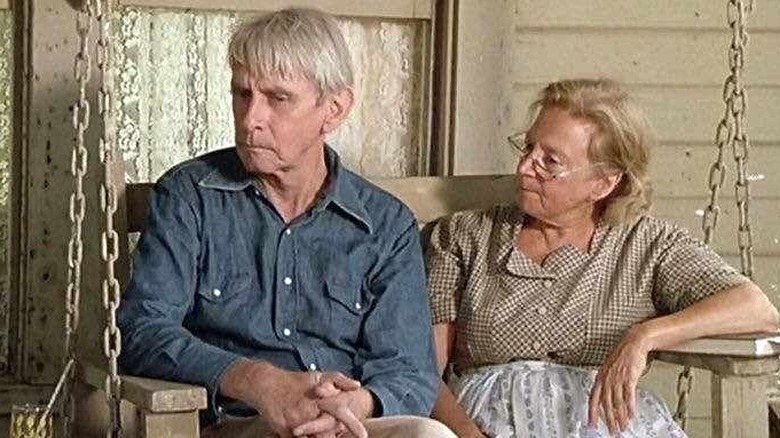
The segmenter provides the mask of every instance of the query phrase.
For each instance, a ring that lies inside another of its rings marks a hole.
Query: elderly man
[[[204,385],[211,396],[205,431],[206,436],[251,436],[396,436],[455,437],[445,426],[427,418],[439,390],[417,227],[411,211],[398,200],[341,166],[338,156],[323,140],[345,120],[353,103],[351,61],[346,45],[333,18],[315,10],[289,9],[272,13],[239,27],[230,39],[229,54],[236,147],[217,151],[186,162],[169,171],[155,186],[146,230],[139,243],[133,277],[124,296],[119,318],[124,340],[121,362],[125,372]]]

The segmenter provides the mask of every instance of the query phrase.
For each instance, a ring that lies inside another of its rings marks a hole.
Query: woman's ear
[[[611,194],[619,184],[623,177],[623,173],[609,173],[603,175],[596,180],[591,192],[591,198],[593,202],[597,202],[605,198]]]
[[[327,105],[327,112],[323,122],[322,131],[323,135],[328,134],[338,128],[347,117],[353,104],[354,98],[353,92],[351,88],[344,88],[342,90],[328,94],[324,99],[323,105]]]

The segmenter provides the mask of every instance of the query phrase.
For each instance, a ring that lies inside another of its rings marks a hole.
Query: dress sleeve
[[[427,241],[423,245],[428,284],[429,303],[431,310],[433,324],[453,322],[456,318],[460,296],[464,288],[466,277],[462,250],[457,240],[460,235],[458,224],[458,215],[443,218],[432,224],[429,232]]]
[[[702,299],[743,283],[749,280],[722,259],[719,255],[700,240],[695,238],[682,228],[670,225],[670,232],[666,233],[661,241],[662,249],[656,269],[653,291],[653,300],[657,309],[663,313],[674,313],[691,305]]]

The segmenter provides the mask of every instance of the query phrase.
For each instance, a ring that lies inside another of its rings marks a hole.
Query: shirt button
[[[218,289],[214,289],[213,292],[212,292],[215,297],[220,297],[221,295],[221,291]]]
[[[283,329],[283,332],[284,336],[290,336],[291,334],[291,330],[287,328]]]
[[[317,368],[316,364],[312,363],[310,363],[308,367],[310,371],[316,371],[317,369]]]
[[[257,196],[261,196],[259,195],[261,194],[259,189],[255,188],[254,191],[254,192]]]
[[[543,284],[545,288],[549,288],[552,287],[553,283],[553,281],[551,280],[545,280]]]
[[[292,279],[289,277],[285,277],[283,281],[285,285],[290,285],[292,283]]]
[[[288,235],[292,234],[291,233],[291,231],[289,228],[285,230],[285,234]]]
[[[537,309],[538,314],[543,316],[547,314],[547,308],[543,306]]]
[[[359,310],[363,307],[362,306],[359,302],[356,302],[354,306],[355,308],[355,309]]]
[[[540,350],[542,346],[540,342],[537,341],[532,344],[534,350]]]

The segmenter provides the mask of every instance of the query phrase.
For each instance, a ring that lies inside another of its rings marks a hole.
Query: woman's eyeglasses
[[[569,168],[552,155],[542,152],[536,156],[531,156],[535,148],[525,142],[525,133],[520,132],[507,137],[508,141],[514,148],[520,152],[520,161],[531,159],[531,166],[539,180],[544,181],[549,181],[566,177],[578,171],[601,165],[605,163],[591,163],[573,168]]]

